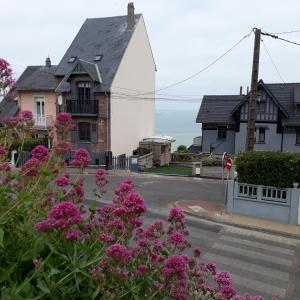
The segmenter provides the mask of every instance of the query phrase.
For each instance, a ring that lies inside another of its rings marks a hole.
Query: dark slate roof
[[[0,125],[4,117],[11,117],[16,115],[19,109],[18,103],[17,101],[13,99],[9,99],[5,98],[0,103]]]
[[[244,95],[211,95],[207,96],[204,96],[198,114],[196,121],[198,123],[234,123],[231,112],[238,103],[243,99]]]
[[[17,91],[36,90],[54,90],[55,88],[55,79],[54,74],[56,70],[56,66],[51,66],[50,68],[45,66],[28,66],[17,81],[16,83],[16,87]]]
[[[97,64],[102,77],[103,83],[96,86],[95,91],[109,91],[114,77],[125,51],[132,36],[133,30],[127,30],[127,16],[116,16],[118,17],[99,18],[87,19],[84,23],[73,41],[60,62],[56,70],[55,75],[60,76],[66,76],[73,68],[75,63],[68,63],[68,60],[72,57],[76,57],[83,60]],[[103,55],[101,62],[95,62],[94,59],[96,55]],[[135,15],[136,24],[141,16],[140,14]]]
[[[294,101],[295,89],[297,90],[300,89],[300,83],[277,83],[273,84],[265,84],[280,104],[284,107],[288,114],[288,118],[284,118],[282,121],[284,125],[300,125],[300,116],[299,112],[297,113]]]

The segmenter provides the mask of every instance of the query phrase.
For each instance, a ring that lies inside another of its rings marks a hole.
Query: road
[[[213,260],[217,262],[219,270],[227,270],[231,272],[237,289],[239,293],[249,293],[253,295],[261,295],[268,299],[274,296],[281,300],[300,300],[300,240],[267,233],[219,224],[191,217],[187,217],[190,234],[190,240],[193,246],[200,246],[203,250],[202,260]],[[138,192],[144,197],[149,209],[145,217],[145,226],[158,219],[165,219],[169,209],[175,201],[184,199],[193,200],[203,200],[221,203],[224,198],[224,187],[221,181],[216,180],[164,177],[152,175],[132,176]],[[109,176],[108,192],[99,205],[107,203],[113,194],[114,186],[128,176]],[[88,202],[93,200],[93,176],[87,175],[86,180],[86,187]]]

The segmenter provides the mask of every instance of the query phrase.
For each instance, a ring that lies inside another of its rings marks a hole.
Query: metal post
[[[261,30],[256,28],[254,29],[255,33],[254,49],[253,56],[252,74],[251,81],[251,91],[249,105],[248,110],[248,114],[247,135],[246,140],[245,151],[253,151],[254,149],[255,137],[255,126],[256,112],[257,90],[258,82],[259,62],[260,50]]]

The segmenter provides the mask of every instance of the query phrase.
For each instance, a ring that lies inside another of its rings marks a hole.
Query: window
[[[80,122],[81,123],[78,123],[79,138],[79,142],[80,141],[90,142],[91,140],[91,126],[89,122]]]
[[[300,128],[297,128],[296,131],[296,145],[300,145]]]
[[[101,55],[96,55],[94,59],[94,61],[101,61],[103,57],[103,55],[99,54]]]
[[[78,82],[78,100],[82,102],[87,102],[91,99],[90,94],[90,82]]]
[[[265,143],[265,128],[259,128],[258,137],[258,143]]]
[[[257,112],[260,113],[265,113],[266,109],[266,103],[263,101],[261,101],[257,103]]]
[[[218,140],[226,140],[227,135],[227,131],[225,126],[222,126],[218,127],[218,134],[217,132],[218,136]]]

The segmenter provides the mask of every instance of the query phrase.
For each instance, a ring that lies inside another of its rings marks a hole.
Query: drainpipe
[[[106,100],[106,145],[107,143],[106,147],[106,150],[109,151],[109,117],[108,119],[109,115],[109,97],[107,93],[108,92],[105,92]]]

